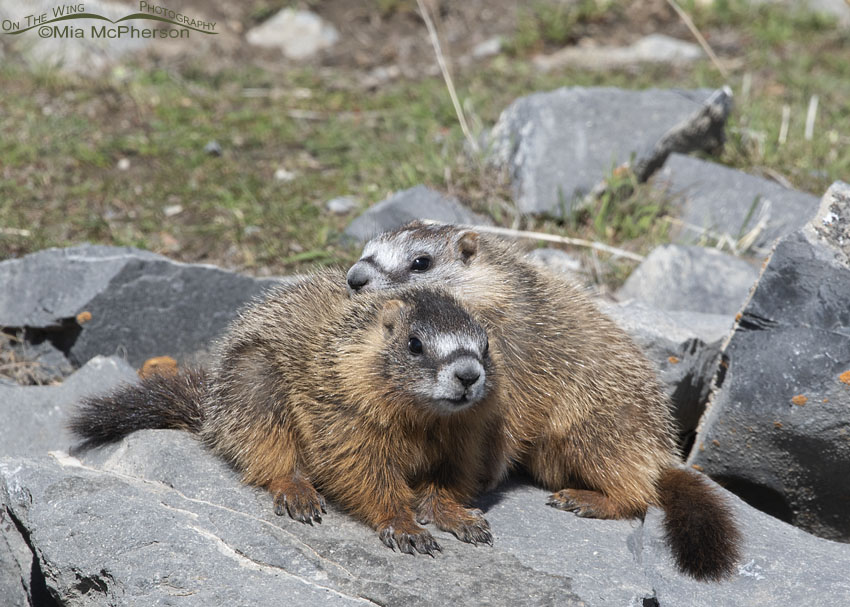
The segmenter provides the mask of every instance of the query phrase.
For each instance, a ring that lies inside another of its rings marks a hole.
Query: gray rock
[[[651,34],[640,39],[631,45],[623,46],[569,46],[549,55],[541,55],[534,58],[534,66],[543,71],[549,71],[554,69],[573,68],[597,70],[619,69],[643,63],[662,63],[679,64],[690,63],[703,57],[703,51],[698,45],[661,34]]]
[[[686,244],[693,243],[708,233],[713,233],[712,241],[723,235],[742,249],[751,247],[760,252],[767,252],[775,240],[800,228],[817,209],[818,198],[809,194],[785,188],[776,183],[713,163],[673,153],[654,178],[655,183],[674,197],[680,219],[688,226],[674,234],[675,241]]]
[[[204,147],[204,152],[209,155],[214,156],[222,156],[222,148],[220,144],[214,140],[210,140]]]
[[[337,42],[339,35],[335,27],[311,11],[284,8],[266,21],[246,32],[246,40],[251,44],[264,47],[279,48],[286,57],[297,60],[306,59],[313,56],[320,51],[333,45]]]
[[[106,289],[112,279],[131,259],[156,260],[166,260],[161,256],[134,248],[85,244],[63,249],[47,249],[16,259],[11,259],[0,262],[0,283],[8,286],[0,291],[0,327],[18,327],[58,328],[84,310],[93,293]]]
[[[732,316],[689,312],[661,310],[636,301],[619,304],[598,302],[601,310],[610,317],[631,336],[657,368],[659,378],[672,402],[674,415],[682,441],[686,441],[692,437],[709,397],[711,382],[718,365],[722,340],[730,333],[734,320]]]
[[[117,358],[96,357],[58,386],[0,386],[0,418],[12,423],[0,424],[0,456],[22,455],[31,456],[44,454],[53,449],[68,449],[74,441],[65,428],[69,409],[83,397],[105,391],[121,382],[130,382],[137,379],[137,375],[127,363]]]
[[[473,48],[471,52],[472,57],[478,59],[498,55],[501,51],[503,42],[501,36],[495,36],[476,44]]]
[[[850,583],[846,574],[846,564],[850,555],[850,546],[817,538],[747,506],[742,500],[736,499],[727,492],[743,536],[742,557],[735,576],[728,581],[716,584],[701,583],[677,574],[671,567],[669,552],[663,540],[662,517],[658,509],[650,509],[644,523],[642,537],[635,533],[635,542],[642,547],[638,557],[656,593],[657,605],[684,606],[690,607],[803,605],[815,607],[831,607],[850,603]]]
[[[332,213],[342,215],[349,213],[359,206],[359,201],[356,197],[350,196],[344,196],[331,199],[326,204],[326,209]]]
[[[0,283],[11,286],[0,293],[0,326],[44,328],[54,332],[52,339],[76,366],[97,355],[123,354],[131,365],[138,367],[149,357],[165,355],[180,359],[205,351],[211,340],[220,334],[242,305],[280,280],[276,279],[257,279],[206,265],[177,263],[160,256],[134,249],[84,245],[67,249],[51,249],[0,263]],[[91,319],[80,325],[75,318],[82,312],[91,313]]]
[[[42,27],[58,28],[61,32],[67,26],[71,32],[83,28],[85,37],[69,39],[57,36],[41,37],[39,31],[42,26],[14,35],[3,35],[4,41],[31,67],[48,66],[83,76],[99,74],[125,56],[138,54],[153,44],[155,40],[138,37],[132,37],[128,34],[115,37],[96,37],[91,34],[91,27],[118,27],[106,21],[94,20],[70,21],[66,20],[49,24]],[[47,14],[47,20],[53,19],[53,9],[63,5],[47,0],[33,0],[24,4],[14,0],[0,0],[0,13],[4,18],[20,24],[20,29],[28,28],[26,16]],[[134,13],[132,7],[101,0],[88,0],[85,4],[85,12],[96,14],[116,20]],[[143,28],[136,22],[137,29]],[[146,27],[156,27],[150,24]]]
[[[656,309],[690,311],[712,314],[725,314],[733,316],[740,310],[758,276],[758,270],[743,259],[714,250],[696,246],[665,245],[655,248],[633,272],[617,293],[618,300],[637,299]]]
[[[850,406],[850,206],[850,186],[837,181],[826,194],[816,215],[807,226],[779,240],[723,352],[723,363],[706,417],[702,421],[689,461],[722,481],[752,504],[822,537],[850,542],[850,519],[847,515],[847,496],[850,492],[850,422],[847,415]]]
[[[503,112],[491,134],[491,162],[508,170],[514,190],[514,197],[521,213],[563,215],[581,206],[583,197],[600,183],[613,168],[627,162],[634,156],[638,159],[657,155],[654,146],[669,132],[700,111],[713,92],[706,90],[685,91],[663,90],[630,91],[611,88],[589,88],[575,87],[534,94],[517,100]]]
[[[3,506],[4,502],[0,495],[0,594],[3,598],[3,604],[9,607],[30,607],[41,603],[34,601],[30,601],[33,555],[26,542]]]
[[[492,221],[469,210],[453,197],[448,197],[423,185],[419,185],[409,189],[400,191],[380,202],[373,205],[351,223],[345,230],[345,236],[359,242],[364,242],[385,231],[397,228],[415,219],[429,219],[447,223],[482,225],[492,225]]]
[[[270,494],[240,484],[235,472],[203,449],[190,435],[172,431],[144,431],[78,460],[59,452],[37,459],[7,458],[0,460],[0,498],[15,526],[0,526],[0,537],[24,536],[44,580],[33,591],[52,594],[62,605],[167,604],[178,596],[184,605],[279,603],[283,604],[488,605],[745,605],[790,604],[839,605],[850,599],[850,591],[843,565],[850,556],[850,547],[812,537],[758,512],[728,494],[744,532],[744,556],[737,575],[722,584],[695,583],[677,573],[662,538],[658,510],[650,509],[646,522],[583,519],[545,506],[546,491],[513,480],[480,501],[494,530],[494,547],[473,547],[435,530],[444,550],[433,559],[392,552],[381,544],[374,532],[331,505],[322,523],[310,527],[273,514]]]
[[[583,271],[581,262],[576,258],[568,253],[559,249],[549,248],[537,248],[528,253],[528,257],[532,260],[556,272],[568,275],[581,282],[580,275]]]

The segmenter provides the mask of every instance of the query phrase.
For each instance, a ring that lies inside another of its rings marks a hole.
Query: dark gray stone
[[[718,384],[689,460],[759,507],[822,537],[850,542],[850,522],[846,502],[850,491],[850,339],[850,186],[839,181],[829,189],[815,217],[809,224],[778,242],[725,349]]]
[[[3,606],[14,607],[30,607],[32,603],[29,598],[31,594],[31,575],[33,559],[33,554],[26,542],[5,508],[2,495],[0,495],[0,594]]]
[[[725,314],[733,316],[740,310],[758,276],[758,269],[743,259],[714,250],[701,247],[674,245],[656,247],[632,273],[617,294],[619,300],[637,299],[656,309],[690,311],[712,314]]]
[[[672,401],[674,418],[683,441],[692,436],[704,411],[719,359],[722,340],[730,333],[734,320],[732,316],[676,311],[666,311],[651,307],[641,302],[633,301],[621,304],[599,303],[601,310],[609,316],[632,337],[656,367],[661,382]]]
[[[850,548],[805,534],[752,509],[728,494],[744,535],[743,559],[736,575],[721,584],[696,583],[678,574],[661,536],[658,510],[651,508],[646,522],[585,519],[545,506],[547,492],[514,479],[480,501],[494,530],[494,547],[471,546],[435,530],[444,550],[433,559],[396,553],[384,547],[372,531],[331,505],[322,523],[310,527],[273,514],[270,494],[241,484],[236,473],[183,432],[141,431],[116,444],[87,454],[80,460],[54,451],[51,457],[0,459],[0,497],[16,527],[23,531],[44,579],[40,587],[65,605],[166,604],[179,598],[180,604],[280,604],[485,605],[646,605],[653,597],[662,605],[757,605],[790,604],[839,605],[850,599],[850,589],[844,571]]]
[[[767,252],[775,240],[802,227],[818,208],[817,196],[786,188],[774,182],[706,161],[673,153],[654,178],[654,182],[672,196],[680,218],[688,227],[679,227],[674,234],[674,240],[686,244],[697,242],[708,233],[709,240],[716,240],[718,236],[724,236],[734,244],[751,232],[752,247],[758,252]]]
[[[713,607],[720,606],[758,606],[803,605],[814,607],[832,607],[850,603],[850,582],[846,573],[847,563],[850,558],[850,546],[817,538],[752,508],[727,492],[743,537],[742,558],[735,574],[730,580],[714,584],[701,583],[679,575],[672,565],[669,552],[663,538],[662,515],[658,509],[651,508],[644,523],[642,537],[635,533],[635,544],[642,546],[638,558],[656,594],[659,606]]]
[[[166,260],[163,256],[133,248],[85,244],[63,249],[46,249],[23,257],[0,262],[0,283],[6,286],[0,292],[0,327],[31,327],[44,328],[59,327],[64,322],[75,318],[94,294],[106,289],[113,278],[131,259],[156,260]]]
[[[0,425],[0,456],[29,456],[42,455],[53,449],[67,449],[73,442],[65,427],[70,408],[83,397],[105,391],[122,382],[131,382],[137,380],[137,375],[127,363],[118,358],[95,357],[61,384],[56,386],[12,386],[0,385],[0,418],[8,422]]]
[[[529,604],[580,605],[567,573],[548,574],[508,552],[463,544],[447,534],[437,532],[444,549],[435,559],[400,554],[385,548],[374,532],[331,506],[321,525],[307,526],[273,514],[270,494],[241,485],[236,473],[201,449],[191,437],[177,432],[149,431],[136,434],[99,454],[103,470],[56,453],[54,459],[0,461],[0,473],[11,513],[27,531],[37,551],[48,589],[65,603],[82,604],[154,604],[178,593],[185,604],[323,604],[384,604],[388,605],[479,604],[506,605]],[[614,591],[586,576],[608,596],[625,596],[622,589]],[[545,507],[542,494],[536,506],[548,515],[572,518]],[[628,551],[620,540],[621,563],[630,561]]]
[[[515,193],[514,198],[521,213],[562,215],[581,205],[582,197],[603,181],[613,168],[631,160],[656,156],[655,145],[669,132],[700,110],[713,92],[708,90],[683,91],[661,90],[630,91],[611,88],[589,88],[575,87],[534,94],[517,100],[503,112],[491,134],[491,162],[508,170]]]
[[[453,197],[448,197],[423,185],[419,185],[396,193],[384,200],[373,205],[353,221],[345,230],[345,236],[358,242],[365,242],[380,233],[397,228],[415,219],[429,219],[446,223],[481,225],[492,225],[492,221],[469,210]]]
[[[0,326],[41,328],[53,333],[51,340],[60,346],[74,365],[81,365],[94,356],[120,354],[135,368],[151,357],[166,355],[182,360],[204,350],[220,334],[242,305],[277,283],[280,279],[257,279],[206,265],[177,263],[158,255],[134,249],[83,245],[66,249],[51,249],[0,263],[0,283],[11,285],[0,293]],[[75,318],[82,312],[89,312],[92,318],[80,325]]]

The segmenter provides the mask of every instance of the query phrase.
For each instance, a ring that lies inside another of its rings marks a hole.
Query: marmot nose
[[[466,389],[477,382],[481,376],[480,369],[475,366],[469,365],[462,367],[455,370],[455,376]]]
[[[369,283],[370,278],[367,272],[361,267],[358,267],[358,264],[353,265],[347,273],[347,281],[348,285],[352,290],[357,291]]]

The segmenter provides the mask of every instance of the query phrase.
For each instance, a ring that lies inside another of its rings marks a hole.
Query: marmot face
[[[381,353],[381,366],[384,377],[390,381],[394,390],[411,395],[416,402],[426,402],[439,415],[449,415],[469,408],[484,398],[490,389],[492,370],[487,336],[483,328],[450,296],[430,290],[418,290],[400,293],[400,299],[392,299],[385,303],[381,312],[381,320],[386,338],[386,344]]]
[[[410,282],[427,281],[432,284],[441,284],[462,289],[470,278],[462,270],[472,263],[478,251],[478,234],[471,230],[460,229],[454,226],[428,225],[414,221],[397,230],[379,235],[366,244],[360,260],[349,269],[346,279],[351,292],[364,292],[386,289],[393,286]]]

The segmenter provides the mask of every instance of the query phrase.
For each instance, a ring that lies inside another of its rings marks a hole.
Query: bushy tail
[[[208,389],[207,375],[202,369],[184,370],[174,375],[153,374],[143,379],[137,384],[128,384],[104,395],[85,399],[69,421],[69,429],[84,441],[76,449],[86,449],[116,441],[134,431],[144,429],[179,429],[195,433],[200,431],[203,420],[203,401]]]
[[[699,580],[708,581],[718,581],[734,572],[735,565],[739,558],[740,546],[740,533],[734,521],[730,508],[723,497],[702,475],[690,470],[671,468],[663,473],[658,483],[661,506],[665,513],[664,526],[665,536],[677,564],[681,570]]]

